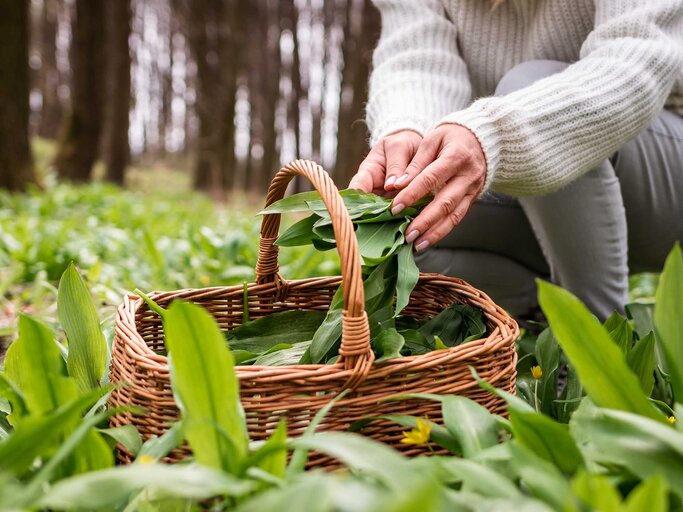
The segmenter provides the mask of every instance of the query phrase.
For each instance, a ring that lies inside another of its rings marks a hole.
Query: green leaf
[[[129,453],[136,455],[142,446],[142,440],[139,432],[132,424],[122,425],[122,426],[99,429],[100,433],[110,438],[118,444],[124,446]]]
[[[455,302],[450,305],[436,316],[427,321],[419,328],[419,332],[424,335],[428,342],[433,343],[434,336],[439,336],[446,346],[452,347],[464,342],[480,338],[486,331],[486,326],[483,319],[483,315],[482,311],[463,304]]]
[[[297,343],[285,346],[279,350],[270,350],[258,357],[254,362],[254,366],[277,366],[294,365],[298,364],[304,354],[309,348],[311,344],[311,340]]]
[[[69,345],[67,365],[70,376],[75,378],[81,391],[97,388],[106,370],[107,350],[105,339],[100,327],[99,318],[89,290],[72,262],[62,276],[59,284],[58,299],[58,317],[67,337]]]
[[[644,481],[633,490],[630,493],[625,503],[624,512],[639,512],[647,510],[649,512],[665,512],[669,511],[668,487],[665,479],[660,475],[654,475]]]
[[[137,460],[144,456],[150,457],[156,460],[163,458],[173,450],[181,445],[183,441],[183,428],[182,421],[177,421],[169,429],[160,436],[151,438],[144,442],[137,455]]]
[[[484,407],[466,397],[454,395],[449,396],[432,394],[416,393],[412,394],[402,395],[402,397],[432,400],[442,402],[442,414],[444,426],[457,441],[462,449],[463,457],[471,458],[481,451],[498,443],[499,424],[496,416],[492,414]]]
[[[179,396],[185,434],[197,461],[202,464],[234,473],[240,466],[247,454],[248,438],[245,419],[239,395],[239,387],[231,354],[215,320],[208,312],[199,306],[175,300],[168,309],[164,317],[165,342],[173,359],[171,378],[174,392]]]
[[[628,321],[616,312],[605,322],[604,328],[609,332],[611,337],[626,357],[631,351],[633,340],[633,329]]]
[[[574,438],[586,440],[583,450],[585,458],[604,465],[619,465],[643,479],[659,474],[664,476],[675,493],[683,498],[683,434],[670,426],[636,414],[615,410],[594,408],[588,413],[582,413],[580,409],[574,414],[570,427]]]
[[[247,494],[254,489],[253,483],[235,478],[211,468],[196,464],[170,466],[161,464],[133,465],[121,466],[64,479],[52,486],[39,501],[39,506],[57,510],[113,508],[129,499],[130,495],[145,488],[157,491],[168,497],[182,497],[188,499],[202,500],[221,495],[239,497]]]
[[[656,301],[654,311],[654,319],[658,341],[661,345],[667,362],[667,372],[670,376],[675,399],[683,402],[683,255],[680,247],[677,243],[667,258],[659,283],[656,294]]]
[[[632,303],[625,306],[628,318],[633,320],[634,328],[640,338],[644,337],[649,333],[655,331],[654,322],[654,304],[636,303]]]
[[[581,472],[572,480],[572,489],[577,497],[587,506],[592,510],[597,510],[603,512],[621,512],[621,498],[619,493],[607,476],[596,474],[590,474],[585,472]]]
[[[281,418],[277,427],[263,446],[252,456],[258,461],[257,466],[272,475],[280,479],[284,479],[286,473],[287,463],[287,431],[285,419]],[[259,457],[259,453],[265,454],[265,456]]]
[[[368,258],[376,260],[385,256],[387,251],[393,248],[396,238],[396,234],[402,222],[400,221],[395,222],[364,224],[359,225],[356,231],[358,242],[359,252],[364,261]]]
[[[560,357],[560,348],[550,328],[547,328],[537,338],[535,349],[535,358],[542,371],[542,378],[540,379],[539,386],[538,398],[540,402],[542,412],[549,415],[552,413],[557,391],[557,380]]]
[[[398,333],[395,328],[390,328],[383,331],[373,340],[373,345],[379,346],[382,356],[375,362],[380,362],[401,357],[401,349],[403,348],[405,341],[402,335]]]
[[[312,244],[312,239],[316,236],[313,232],[313,226],[320,217],[312,215],[295,223],[282,234],[280,235],[275,243],[276,246],[285,247],[292,247]]]
[[[408,485],[416,478],[408,468],[407,461],[398,452],[386,445],[355,434],[329,431],[309,436],[303,436],[291,441],[292,446],[320,452],[335,458],[352,470],[361,472],[375,478],[391,489],[399,490]]]
[[[652,392],[654,385],[655,355],[655,337],[653,332],[637,341],[627,358],[628,365],[638,378],[642,389],[646,396],[650,396]]]
[[[580,468],[584,466],[583,458],[574,441],[571,437],[566,426],[556,422],[547,416],[533,412],[523,412],[510,410],[510,419],[515,440],[531,450],[538,456],[550,462],[567,475],[572,475]]]
[[[524,483],[531,495],[536,497],[547,503],[556,510],[565,510],[565,504],[569,501],[570,492],[569,485],[560,471],[552,464],[538,456],[527,448],[513,441],[510,443],[511,463],[515,471]]]
[[[402,244],[398,251],[398,272],[396,290],[396,299],[395,314],[397,315],[408,305],[411,294],[419,279],[419,269],[415,263],[412,248],[412,244]]]
[[[315,331],[309,351],[310,359],[310,363],[317,364],[324,360],[326,356],[340,339],[342,332],[342,314],[343,296],[342,287],[340,286],[333,297],[328,311],[320,327]]]
[[[261,354],[278,345],[283,344],[293,345],[293,344],[311,340],[325,318],[326,312],[314,311],[290,310],[271,314],[248,322],[235,328],[227,333],[227,340],[231,350],[243,350],[257,354]]]
[[[310,209],[308,201],[320,200],[320,194],[316,191],[309,191],[291,195],[275,202],[258,213],[258,215],[281,213],[299,212],[304,211],[309,211]]]
[[[666,420],[651,404],[642,391],[637,378],[627,365],[623,354],[597,320],[576,297],[561,288],[538,280],[539,302],[559,343],[576,370],[580,380],[588,394],[597,405],[631,412],[662,421]]]
[[[27,408],[32,413],[44,413],[53,411],[76,397],[78,391],[76,383],[73,379],[66,376],[66,369],[60,350],[55,342],[52,331],[43,323],[26,315],[20,315],[19,322],[19,337],[8,349],[5,362],[5,374],[17,387],[24,395]]]
[[[24,397],[20,390],[16,387],[14,383],[9,380],[5,373],[0,373],[0,396],[8,401],[11,407],[11,412],[8,416],[8,419],[11,425],[15,426],[19,419],[28,413]]]
[[[453,457],[439,458],[439,464],[441,468],[450,474],[451,478],[463,483],[463,490],[469,490],[486,497],[499,498],[513,498],[521,496],[521,492],[518,490],[517,486],[502,474],[481,463],[470,460]]]
[[[51,453],[53,449],[62,439],[67,429],[77,421],[83,411],[92,405],[104,394],[106,390],[94,390],[66,403],[54,411],[48,412],[42,415],[33,415],[23,419],[10,436],[0,444],[0,474],[4,469],[20,476],[30,468],[37,457],[44,457]]]

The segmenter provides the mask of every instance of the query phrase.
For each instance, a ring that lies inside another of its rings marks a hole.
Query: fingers
[[[384,142],[384,149],[386,157],[386,178],[384,184],[384,189],[388,191],[394,190],[394,185],[399,178],[404,174],[409,163],[418,149],[421,140],[421,136],[415,132],[409,131],[404,131],[386,138]]]
[[[391,185],[394,190],[399,190],[404,188],[420,173],[431,163],[438,157],[438,153],[440,146],[440,141],[432,137],[423,139],[414,155],[406,167],[404,165],[404,170]]]
[[[472,189],[470,181],[464,177],[457,177],[452,180],[436,195],[434,199],[412,223],[407,229],[406,242],[414,242],[416,251],[420,252],[435,244],[443,238],[461,222],[469,209],[476,195]]]
[[[356,174],[351,180],[348,188],[357,189],[366,192],[382,192],[384,183],[385,169],[386,164],[384,150],[384,144],[381,142],[376,144],[361,164]]]

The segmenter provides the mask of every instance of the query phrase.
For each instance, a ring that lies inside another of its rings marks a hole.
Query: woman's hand
[[[473,202],[482,191],[486,178],[486,159],[480,144],[472,132],[466,128],[453,124],[443,124],[426,134],[404,172],[396,166],[388,169],[387,178],[384,184],[385,190],[399,190],[393,200],[391,212],[395,215],[431,192],[436,195],[406,230],[406,242],[415,242],[415,249],[419,252],[435,244],[449,233],[464,217]],[[387,160],[391,162],[397,161],[388,152],[394,150],[393,146],[387,147]],[[400,153],[403,159],[408,152],[405,147]],[[373,180],[373,186],[379,183]]]
[[[360,166],[357,173],[350,182],[349,187],[387,197],[395,195],[389,192],[394,189],[390,186],[399,175],[403,174],[411,160],[415,155],[422,140],[421,135],[411,130],[403,130],[387,136],[377,142]]]

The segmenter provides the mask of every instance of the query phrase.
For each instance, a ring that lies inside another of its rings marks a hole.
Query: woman
[[[659,269],[675,241],[683,237],[683,0],[497,0],[494,7],[489,0],[375,0],[382,16],[382,35],[375,51],[367,113],[372,149],[349,186],[393,197],[392,210],[397,212],[430,192],[436,196],[408,228],[406,239],[414,244],[422,270],[457,275],[486,291],[512,313],[521,314],[535,306],[535,277],[548,277],[575,293],[602,319],[627,302],[628,273]]]

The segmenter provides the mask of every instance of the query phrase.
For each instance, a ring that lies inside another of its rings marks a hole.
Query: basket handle
[[[271,182],[266,199],[266,207],[283,198],[288,184],[297,175],[306,177],[320,194],[325,205],[330,214],[340,260],[343,292],[342,338],[339,353],[338,364],[343,364],[345,370],[352,370],[351,376],[344,387],[353,389],[365,380],[374,360],[374,354],[371,347],[369,325],[364,305],[364,294],[361,264],[354,228],[339,191],[328,174],[320,165],[308,160],[295,160],[279,170]],[[256,273],[256,283],[274,282],[279,286],[287,286],[278,271],[278,247],[274,244],[278,237],[281,214],[265,214],[262,222]]]

